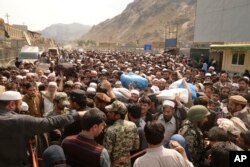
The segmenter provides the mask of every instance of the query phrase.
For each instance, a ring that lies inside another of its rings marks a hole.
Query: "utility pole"
[[[7,22],[9,25],[9,18],[10,16],[7,12],[5,16],[7,20]]]

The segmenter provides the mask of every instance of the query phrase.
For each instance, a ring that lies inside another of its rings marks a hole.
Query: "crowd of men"
[[[0,166],[11,167],[28,167],[35,163],[41,166],[68,166],[107,167],[111,166],[136,167],[166,166],[173,167],[189,166],[202,167],[229,167],[229,151],[250,151],[250,95],[249,82],[250,74],[247,69],[244,74],[229,74],[224,71],[219,71],[215,61],[208,63],[202,60],[196,64],[186,56],[174,56],[167,53],[156,54],[148,53],[110,51],[90,51],[82,52],[74,51],[66,51],[55,61],[46,60],[46,53],[43,58],[42,62],[48,62],[48,68],[38,63],[34,64],[20,60],[16,60],[16,67],[0,68],[0,75]],[[165,90],[169,90],[168,86],[181,79],[188,91],[188,102],[184,104],[180,97],[180,94],[176,93],[173,99],[158,100],[157,95]],[[121,75],[125,75],[131,72],[146,79],[148,83],[147,87],[142,89],[135,82],[126,87],[121,80]],[[195,88],[195,99],[191,94],[188,84],[193,84]]]

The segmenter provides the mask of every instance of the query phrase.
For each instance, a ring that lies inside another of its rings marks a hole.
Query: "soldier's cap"
[[[65,106],[69,105],[70,103],[68,99],[68,97],[66,93],[62,92],[57,92],[55,95],[54,100],[58,101],[59,103]]]
[[[4,93],[0,94],[0,101],[15,101],[23,99],[22,98],[21,94],[19,92],[15,91],[5,91],[7,92],[2,92]]]
[[[238,95],[232,95],[234,96],[230,96],[229,100],[234,103],[245,105],[247,104],[247,100],[242,96]]]
[[[100,92],[96,93],[96,96],[95,97],[102,101],[106,103],[110,103],[111,102],[111,98],[104,93],[98,93]]]
[[[127,112],[127,108],[125,104],[117,100],[115,100],[112,104],[105,107],[106,111],[109,112],[113,112],[119,114],[125,115]]]
[[[69,99],[73,101],[86,101],[86,97],[87,99],[85,91],[78,89],[76,89],[74,90],[70,93]]]
[[[209,115],[210,115],[210,113],[207,108],[201,105],[196,105],[192,106],[188,111],[187,118],[189,121],[199,121],[203,118]]]

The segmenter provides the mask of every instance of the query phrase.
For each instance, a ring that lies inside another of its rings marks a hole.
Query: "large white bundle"
[[[182,79],[180,79],[174,82],[170,85],[169,84],[169,89],[174,89],[179,88],[179,87],[182,83]]]
[[[180,94],[180,98],[181,102],[186,103],[188,102],[188,90],[187,90],[183,88],[177,88],[173,89],[166,90],[160,91],[162,92],[158,95],[157,96],[157,97],[159,101],[168,100],[175,100],[175,98],[176,94]]]
[[[113,91],[117,99],[121,101],[128,101],[129,97],[125,96],[128,95],[130,94],[130,91],[128,89],[124,88],[113,88]]]

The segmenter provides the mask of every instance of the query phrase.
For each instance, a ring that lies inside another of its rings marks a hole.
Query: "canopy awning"
[[[215,50],[250,50],[250,44],[226,44],[222,45],[210,45],[210,49]]]

